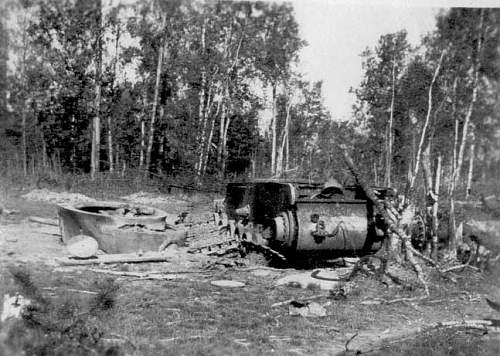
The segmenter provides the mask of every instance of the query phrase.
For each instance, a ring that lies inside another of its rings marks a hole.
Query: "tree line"
[[[26,174],[30,166],[45,167],[55,160],[67,171],[76,172],[120,171],[130,168],[163,174],[225,177],[229,175],[283,174],[287,170],[303,171],[307,170],[308,142],[314,139],[318,123],[328,121],[329,115],[322,103],[321,83],[312,83],[303,79],[296,69],[299,50],[306,44],[300,37],[292,6],[288,3],[173,1],[142,1],[128,5],[106,3],[101,0],[42,0],[36,1],[11,2],[6,7],[18,23],[15,31],[3,31],[3,38],[9,39],[9,52],[15,60],[15,69],[8,74],[8,107],[3,116],[4,135]],[[262,112],[270,113],[270,123],[263,123]]]
[[[352,120],[343,122],[331,117],[323,104],[322,83],[306,81],[297,68],[299,51],[307,44],[300,36],[292,5],[287,3],[210,1],[141,1],[125,5],[99,0],[24,0],[5,2],[0,31],[0,74],[2,81],[0,104],[3,161],[14,161],[26,173],[56,165],[66,172],[95,174],[99,171],[119,173],[132,169],[162,175],[227,178],[233,176],[260,176],[322,178],[334,175],[343,180],[349,180],[338,145],[346,144],[353,149],[353,157],[364,175],[374,184],[425,189],[437,196],[440,185],[446,186],[446,195],[469,194],[472,180],[485,180],[499,175],[498,160],[499,27],[500,13],[498,9],[453,9],[440,12],[436,18],[436,29],[422,38],[417,47],[409,44],[405,30],[381,36],[376,46],[363,51],[363,80],[353,91],[356,97]]]

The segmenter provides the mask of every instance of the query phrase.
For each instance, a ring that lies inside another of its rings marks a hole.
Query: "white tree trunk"
[[[228,129],[231,121],[231,117],[226,117],[223,135],[223,145],[222,164],[221,169],[224,175],[225,172],[228,154],[227,147],[227,139]]]
[[[98,1],[98,27],[96,43],[95,77],[95,101],[94,103],[95,115],[92,121],[91,157],[91,178],[93,181],[99,171],[100,161],[100,140],[101,130],[100,115],[101,93],[102,48],[102,5],[101,0]]]
[[[276,104],[277,106],[276,89],[276,83],[273,83],[272,90],[272,107],[271,130],[272,139],[271,154],[271,174],[273,177],[276,173],[276,146],[277,122],[277,111]]]
[[[26,111],[24,107],[25,106],[24,104],[22,109],[21,107],[21,116],[22,138],[22,143],[21,141],[22,147],[22,162],[23,172],[24,176],[27,176],[28,172],[27,171],[27,143],[26,122]]]
[[[467,179],[466,194],[466,200],[470,197],[472,185],[473,169],[474,165],[475,149],[475,139],[474,134],[472,134],[471,143],[469,154],[469,166]]]
[[[432,230],[431,245],[431,258],[437,261],[438,241],[438,232],[439,222],[438,215],[440,186],[441,179],[442,163],[442,157],[440,154],[437,159],[435,178],[434,185],[434,191],[436,198],[432,207],[432,227],[431,232]]]
[[[156,118],[156,114],[158,103],[159,90],[162,68],[163,62],[163,58],[166,45],[166,40],[165,35],[162,39],[162,43],[159,50],[158,55],[155,86],[154,92],[152,112],[151,113],[151,118],[148,137],[148,141],[146,153],[146,160],[145,175],[149,171],[151,163],[151,157],[154,138]],[[161,29],[165,30],[166,20],[166,15],[163,15]]]
[[[395,54],[394,54],[392,70],[392,91],[390,109],[390,114],[388,126],[388,147],[386,159],[386,167],[385,182],[386,186],[390,187],[392,183],[391,180],[392,163],[393,139],[392,135],[393,129],[393,117],[395,96],[396,74],[395,76],[396,63]],[[395,52],[395,43],[393,49]]]
[[[213,136],[215,125],[216,118],[218,117],[222,106],[222,98],[218,100],[216,112],[215,113],[211,119],[209,132],[208,135],[206,146],[203,152],[202,163],[201,171],[201,175],[205,174],[208,163],[210,151],[211,149]]]
[[[142,169],[144,165],[144,160],[145,140],[145,124],[144,117],[141,117],[140,126],[141,133],[140,140],[140,150],[139,163],[139,167]]]
[[[463,163],[464,152],[467,139],[468,130],[474,107],[477,97],[479,83],[479,76],[480,58],[482,50],[482,38],[484,14],[484,10],[482,8],[479,27],[480,30],[477,39],[477,52],[473,65],[473,80],[472,84],[473,88],[470,103],[464,119],[462,134],[460,139],[456,161],[452,174],[449,190],[450,201],[449,232],[448,254],[450,259],[456,259],[457,248],[460,237],[456,235],[456,226],[454,204],[454,200],[455,190],[460,177],[460,173]]]
[[[441,55],[437,66],[434,73],[433,77],[429,86],[428,97],[428,105],[426,117],[422,131],[420,136],[420,140],[418,145],[415,160],[415,166],[410,178],[409,184],[406,190],[406,198],[408,198],[412,191],[414,187],[415,182],[418,175],[420,165],[421,155],[425,139],[427,135],[427,130],[430,120],[432,109],[433,101],[432,90],[435,82],[439,73],[444,56],[447,51],[443,51]]]
[[[108,115],[107,119],[108,133],[107,131],[108,150],[109,168],[109,172],[114,172],[114,163],[113,146],[112,123],[112,115]],[[113,71],[114,75],[113,82],[113,88],[116,80],[117,72],[118,51],[119,47],[120,29],[118,26],[115,42],[115,57],[113,63]]]
[[[199,129],[197,142],[199,143],[199,150],[198,148],[199,158],[195,164],[195,170],[197,175],[199,176],[201,171],[201,154],[202,156],[205,135],[206,121],[206,106],[205,102],[206,88],[206,69],[205,62],[206,36],[206,29],[207,19],[204,19],[202,27],[201,40],[202,61],[201,70],[201,79],[199,95],[198,125]]]
[[[285,148],[286,150],[286,145],[288,138],[289,125],[291,105],[291,98],[289,98],[289,101],[286,110],[285,127],[284,127],[281,141],[281,145],[278,152],[276,166],[276,170],[275,174],[277,177],[281,177],[283,173],[283,167],[284,155],[286,155]]]

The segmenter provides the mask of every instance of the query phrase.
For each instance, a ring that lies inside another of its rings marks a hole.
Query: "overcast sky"
[[[357,87],[362,77],[361,59],[360,54],[367,46],[374,47],[381,35],[406,29],[408,33],[408,41],[414,45],[418,43],[422,35],[433,30],[435,26],[435,15],[439,12],[438,8],[428,6],[412,7],[405,6],[405,2],[377,2],[372,6],[362,5],[358,2],[344,2],[328,0],[293,0],[296,17],[300,27],[301,37],[310,44],[299,54],[301,63],[299,67],[309,80],[323,80],[323,91],[326,106],[330,111],[334,119],[349,119],[351,115],[351,108],[354,101],[354,96],[348,92],[351,87]]]

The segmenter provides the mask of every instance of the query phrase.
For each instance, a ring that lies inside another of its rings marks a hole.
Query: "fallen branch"
[[[400,302],[407,302],[420,301],[425,299],[429,297],[427,296],[420,296],[420,297],[400,298],[389,300],[381,298],[373,298],[370,300],[365,300],[360,303],[366,305],[375,304],[392,304]]]
[[[68,288],[69,289],[64,289],[64,291],[71,292],[81,293],[84,294],[96,295],[99,293],[93,291],[83,290]],[[54,287],[45,287],[42,289],[47,290],[55,290],[60,289],[62,288]]]
[[[118,271],[103,269],[94,268],[90,268],[89,271],[106,274],[113,275],[129,277],[133,277],[140,278],[153,275],[186,274],[205,273],[207,272],[199,270],[187,271],[162,271],[138,272]]]
[[[387,229],[389,232],[393,233],[400,239],[404,246],[405,254],[406,258],[410,263],[416,274],[419,281],[420,281],[424,288],[426,295],[429,295],[429,289],[424,277],[422,268],[415,259],[414,249],[411,244],[411,238],[398,226],[396,221],[390,216],[385,207],[377,198],[373,190],[369,188],[367,184],[357,171],[352,160],[347,151],[347,147],[344,145],[339,146],[343,152],[344,159],[351,173],[354,177],[359,186],[363,189],[368,199],[372,202],[383,217],[388,226]]]
[[[348,346],[351,341],[358,336],[358,333],[355,333],[352,337],[347,340],[345,344],[345,352],[348,352],[349,351]]]
[[[249,271],[249,272],[257,270],[266,270],[280,272],[293,271],[297,271],[296,269],[292,268],[277,268],[265,266],[251,266],[253,267],[240,268],[236,268],[235,271],[240,271],[245,272]]]
[[[359,354],[372,353],[392,345],[416,338],[422,334],[431,332],[440,329],[451,329],[455,328],[476,329],[488,332],[488,328],[498,328],[499,321],[495,320],[483,320],[478,320],[449,321],[439,322],[433,325],[421,328],[417,328],[404,336],[393,339],[388,339],[383,340],[376,346],[369,349],[362,349],[352,350]],[[347,341],[350,342],[354,337]]]
[[[55,262],[62,266],[77,266],[81,265],[104,264],[127,263],[135,263],[158,262],[168,262],[171,258],[171,256],[166,256],[161,253],[152,253],[154,252],[146,254],[148,255],[139,256],[135,254],[119,254],[99,255],[94,258],[85,259],[63,258],[56,258]]]
[[[448,272],[465,268],[469,268],[474,270],[475,271],[479,271],[481,270],[477,267],[473,266],[469,264],[463,264],[461,265],[453,266],[445,269],[440,271],[444,273]]]

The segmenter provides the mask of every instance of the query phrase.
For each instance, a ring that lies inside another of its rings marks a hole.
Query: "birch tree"
[[[101,84],[102,62],[102,4],[101,0],[98,0],[96,6],[96,28],[95,51],[95,88],[94,111],[94,116],[92,120],[91,139],[91,178],[93,181],[100,169],[100,152],[101,130]]]

